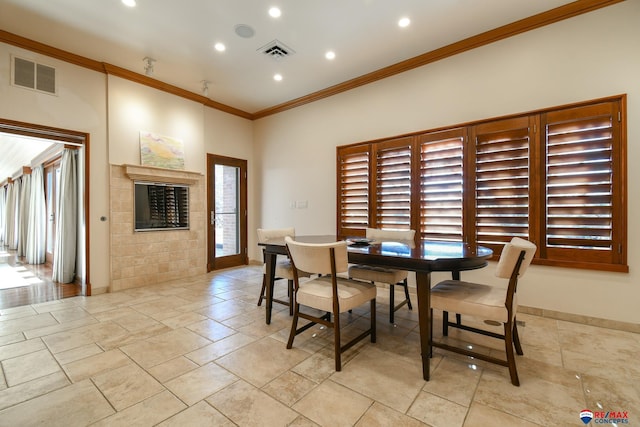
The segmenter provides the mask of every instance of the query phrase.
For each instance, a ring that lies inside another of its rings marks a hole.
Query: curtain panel
[[[60,170],[60,182],[57,201],[57,218],[52,280],[61,283],[71,283],[74,279],[76,268],[77,230],[78,217],[77,212],[77,173],[76,150],[65,148],[62,154]]]
[[[30,195],[28,220],[26,246],[26,260],[28,264],[41,264],[45,262],[46,227],[46,210],[44,184],[44,177],[43,166],[41,165],[32,170]]]
[[[20,180],[22,189],[20,197],[18,231],[17,255],[23,258],[26,254],[27,240],[28,226],[28,222],[30,207],[31,177],[31,175],[23,175]]]

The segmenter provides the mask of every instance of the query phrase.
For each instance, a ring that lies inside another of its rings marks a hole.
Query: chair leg
[[[289,308],[289,315],[292,316],[293,314],[293,289],[294,285],[293,284],[293,280],[288,280],[288,288]]]
[[[407,279],[404,279],[403,284],[404,289],[405,293],[405,297],[407,301],[407,305],[409,310],[412,310],[412,305],[408,288],[408,283]]]
[[[372,299],[370,303],[371,308],[370,309],[371,315],[370,313],[371,321],[371,341],[372,343],[376,343],[376,299]]]
[[[443,329],[442,330],[443,336],[448,336],[448,327],[449,319],[448,315],[449,313],[447,311],[443,311],[443,326],[442,324]]]
[[[261,286],[260,296],[257,305],[260,307],[265,296],[266,286],[266,274],[263,274],[262,287]]]
[[[340,324],[339,313],[334,313],[334,319],[333,323],[334,333],[334,347],[335,369],[337,372],[341,371],[341,349],[340,328]]]
[[[523,355],[523,351],[520,343],[519,338],[516,319],[514,319],[513,324],[513,341],[516,351],[517,355]]]
[[[514,345],[512,337],[512,332],[513,328],[509,321],[508,323],[504,323],[505,347],[508,365],[509,370],[512,384],[515,386],[519,386],[519,380],[517,372],[514,351]]]
[[[395,303],[395,288],[394,284],[389,284],[390,288],[390,308],[389,321],[392,325],[394,323]]]
[[[298,315],[299,309],[299,305],[297,302],[291,301],[294,306],[294,311],[293,315],[292,324],[289,337],[286,348],[291,350],[293,343],[297,330],[297,325],[299,316]]]

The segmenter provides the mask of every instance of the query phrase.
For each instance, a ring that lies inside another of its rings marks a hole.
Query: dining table
[[[296,241],[306,243],[327,243],[345,240],[349,241],[348,252],[348,262],[354,264],[364,264],[387,268],[398,269],[415,272],[418,303],[419,330],[423,373],[423,378],[428,382],[430,373],[431,341],[431,307],[430,303],[431,271],[451,271],[454,279],[461,277],[459,272],[485,267],[493,254],[492,249],[473,243],[424,240],[415,241],[369,241],[365,239],[331,235],[305,235],[293,237]],[[266,323],[270,325],[275,277],[275,267],[278,255],[288,255],[284,238],[276,238],[258,244],[263,247],[267,281],[266,294]]]

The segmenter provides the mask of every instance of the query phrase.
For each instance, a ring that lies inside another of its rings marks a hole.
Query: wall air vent
[[[258,51],[278,61],[295,53],[295,51],[280,41],[276,39],[264,46],[258,49]]]
[[[13,85],[31,89],[50,94],[57,94],[56,73],[55,68],[28,60],[12,56],[12,72],[11,81]]]

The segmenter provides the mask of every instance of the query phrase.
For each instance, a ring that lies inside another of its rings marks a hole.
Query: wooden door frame
[[[247,204],[247,160],[240,159],[207,153],[207,233],[207,271],[216,270],[235,266],[248,264],[248,253],[247,249],[248,245],[247,224],[248,209]],[[215,163],[238,167],[240,170],[240,184],[239,207],[240,213],[239,217],[240,221],[240,253],[238,258],[233,258],[227,257],[216,260],[215,255],[215,227],[212,223],[215,199],[214,190],[215,192],[214,179],[215,175],[214,168]]]
[[[70,143],[77,145],[82,145],[84,149],[84,191],[83,195],[84,227],[85,253],[85,264],[84,268],[85,274],[85,296],[91,296],[92,292],[90,277],[90,246],[91,242],[90,237],[90,190],[90,134],[71,130],[38,125],[30,123],[16,121],[0,118],[0,131],[6,133],[35,137]]]

